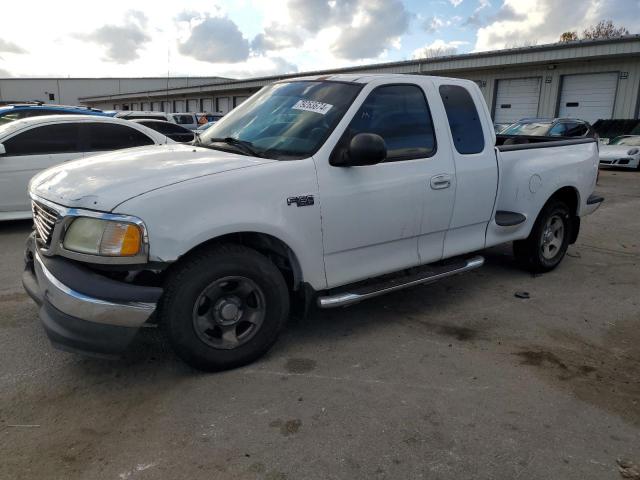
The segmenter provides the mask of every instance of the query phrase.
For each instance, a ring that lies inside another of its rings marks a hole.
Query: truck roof
[[[383,78],[393,79],[400,78],[415,78],[419,76],[414,74],[364,73],[358,74],[342,74],[324,75],[304,76],[283,80],[281,82],[297,81],[304,80],[319,80],[351,82],[362,83],[366,83]],[[442,80],[447,80],[449,77],[422,75],[422,77],[428,76]],[[452,81],[460,82],[461,79],[455,79],[451,78]],[[466,82],[475,83],[469,80],[462,80]]]

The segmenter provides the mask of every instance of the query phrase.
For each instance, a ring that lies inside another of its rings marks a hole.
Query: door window
[[[133,128],[124,125],[92,123],[84,123],[84,151],[104,151],[121,149],[154,144],[153,140],[141,132]]]
[[[479,118],[478,112],[471,96],[466,88],[456,85],[440,85],[439,90],[444,105],[453,139],[454,145],[459,154],[473,154],[482,152],[484,149],[484,137],[483,128]]]
[[[65,124],[47,125],[33,128],[22,133],[20,133],[5,141],[4,144],[7,154],[12,156],[21,155],[30,155],[53,154],[76,152],[80,151],[78,147],[79,133],[79,125],[72,123],[63,123]]]
[[[352,137],[359,133],[371,133],[379,135],[384,139],[387,147],[387,155],[386,162],[424,158],[432,156],[436,149],[436,143],[431,115],[423,92],[417,85],[390,85],[379,87],[371,92],[352,120],[346,132],[343,143],[345,149]]]

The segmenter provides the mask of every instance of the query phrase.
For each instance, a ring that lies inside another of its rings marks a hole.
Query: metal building
[[[559,116],[580,118],[593,122],[599,119],[617,118],[624,119],[638,118],[640,101],[640,34],[611,39],[579,41],[450,56],[310,72],[308,74],[361,73],[403,73],[452,76],[477,81],[496,121],[509,122],[525,117],[554,117]],[[304,75],[300,73],[293,75],[281,75],[165,89],[146,89],[137,93],[97,95],[81,98],[82,103],[99,108],[123,108],[174,111],[217,111],[226,113],[264,86],[274,81]]]
[[[79,98],[89,96],[123,94],[127,92],[138,92],[142,90],[149,90],[172,89],[182,87],[191,87],[204,84],[212,84],[230,79],[219,77],[156,77],[134,78],[19,78],[0,78],[0,103],[35,101],[54,104],[77,105],[81,103]]]

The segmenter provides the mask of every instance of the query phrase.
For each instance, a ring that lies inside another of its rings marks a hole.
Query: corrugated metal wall
[[[0,79],[0,101],[41,101],[45,103],[52,103],[74,105],[80,104],[79,98],[90,96],[109,95],[148,90],[155,90],[167,88],[167,78],[96,78],[76,79],[72,78],[66,79],[32,79],[11,78],[7,79]],[[175,77],[169,79],[168,89],[215,83],[220,77]],[[54,94],[54,99],[50,100],[49,94]]]

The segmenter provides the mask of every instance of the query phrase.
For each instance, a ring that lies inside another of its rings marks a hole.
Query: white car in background
[[[110,117],[79,115],[53,115],[34,117],[18,120],[0,126],[0,221],[7,220],[26,219],[31,217],[31,205],[27,190],[30,179],[37,173],[52,166],[72,160],[82,159],[97,153],[127,148],[175,143],[164,135],[137,123]],[[87,182],[91,182],[92,178],[87,178]]]
[[[600,161],[599,162],[600,166],[608,166],[617,167],[640,170],[640,135],[624,135],[615,138],[606,145],[600,145],[599,154]]]

